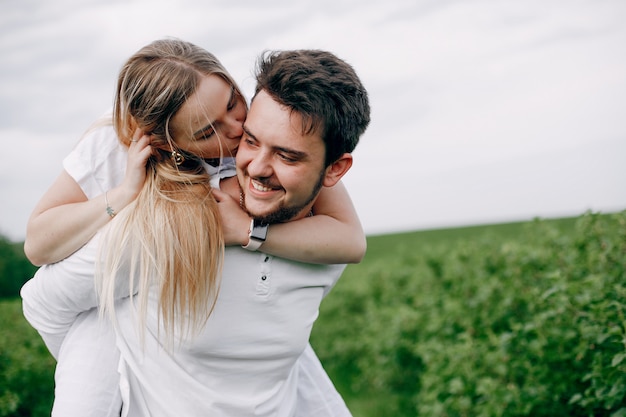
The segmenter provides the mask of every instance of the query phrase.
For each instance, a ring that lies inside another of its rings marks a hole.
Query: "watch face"
[[[257,224],[255,220],[252,230],[250,234],[250,238],[256,239],[258,240],[265,241],[267,234],[268,229],[268,225],[264,224]]]

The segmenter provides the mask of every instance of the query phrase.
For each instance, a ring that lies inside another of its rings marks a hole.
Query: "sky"
[[[144,45],[158,38],[175,37],[190,41],[213,52],[231,72],[249,98],[254,86],[252,72],[256,58],[263,50],[312,48],[329,50],[352,64],[369,92],[373,120],[354,153],[354,166],[344,179],[368,235],[577,215],[587,211],[610,212],[626,210],[626,24],[626,2],[619,0],[389,0],[245,1],[163,0],[0,0],[0,139],[3,154],[0,166],[0,234],[18,242],[24,239],[27,220],[36,203],[62,170],[62,161],[92,122],[112,106],[116,76],[124,61]]]

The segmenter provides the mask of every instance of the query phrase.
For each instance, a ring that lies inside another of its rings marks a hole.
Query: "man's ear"
[[[352,155],[349,153],[344,153],[342,156],[329,166],[326,169],[325,176],[323,182],[323,186],[330,187],[334,186],[347,172],[351,168],[353,161]]]

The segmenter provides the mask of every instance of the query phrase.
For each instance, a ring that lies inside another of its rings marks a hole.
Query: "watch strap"
[[[258,223],[253,219],[250,224],[249,235],[249,240],[247,244],[242,246],[242,248],[252,251],[258,250],[264,242],[266,238],[268,226],[270,225]]]

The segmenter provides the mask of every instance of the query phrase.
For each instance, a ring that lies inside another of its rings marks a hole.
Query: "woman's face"
[[[210,75],[202,77],[197,89],[171,119],[170,127],[173,140],[181,149],[206,159],[235,156],[243,133],[242,127],[247,112],[244,100],[228,82],[218,75]]]

